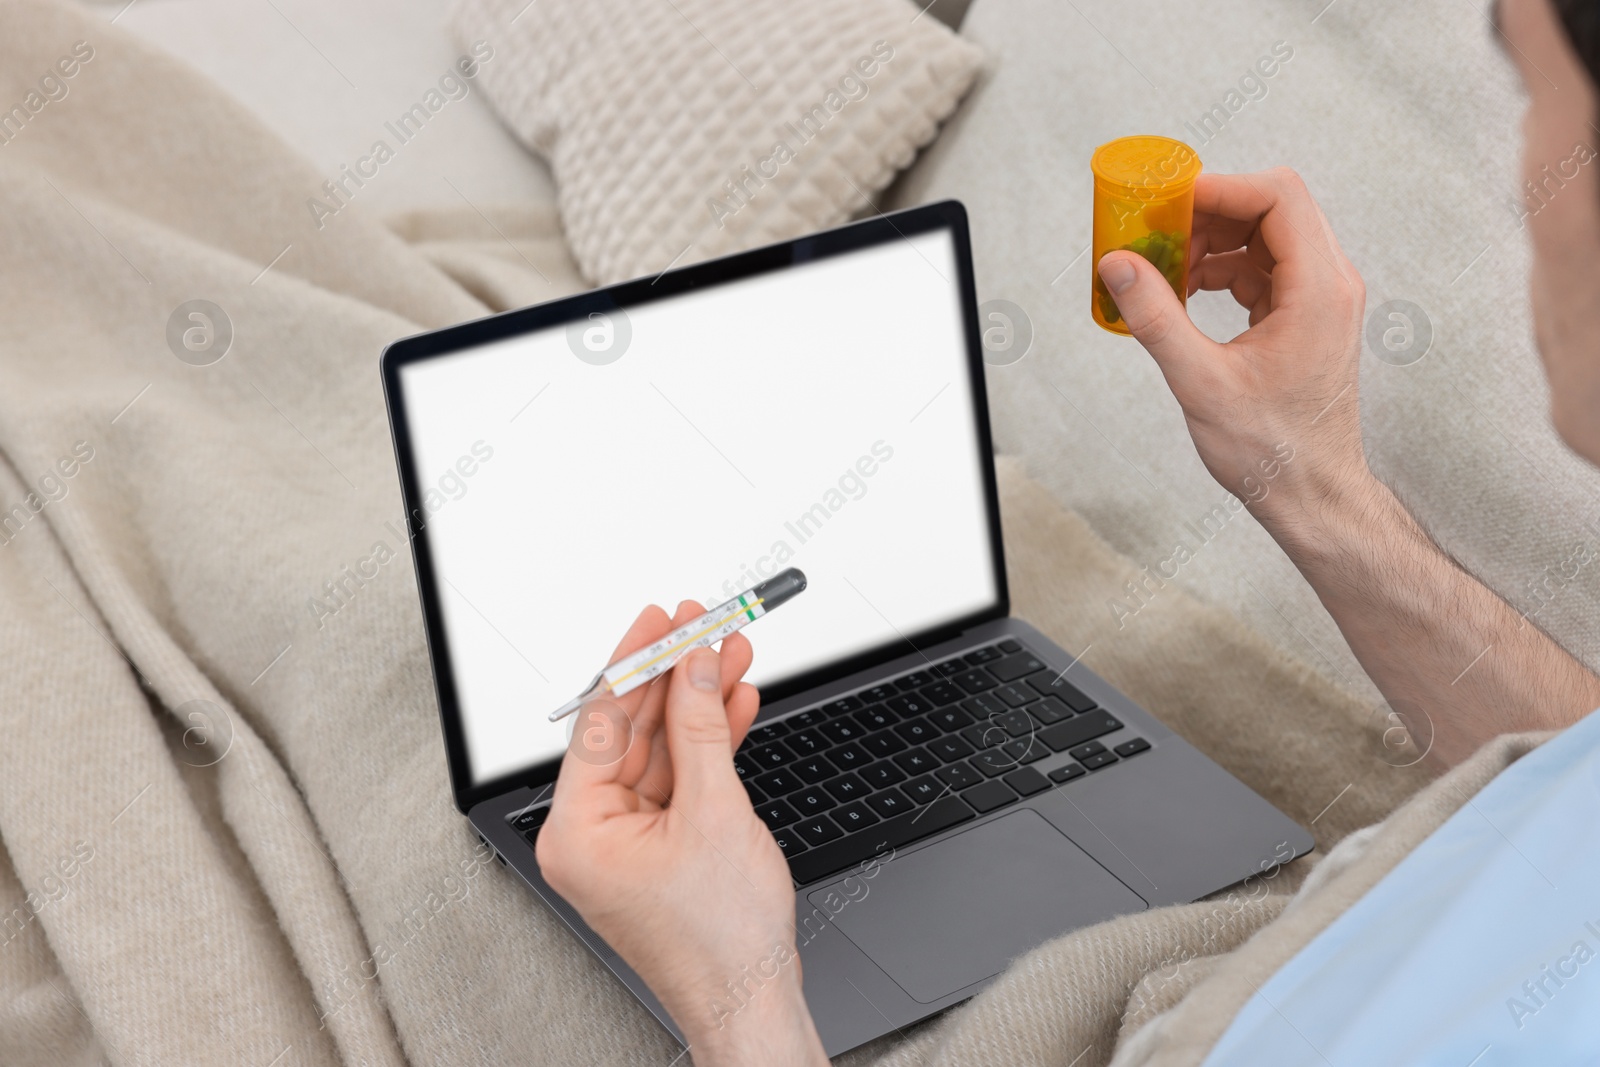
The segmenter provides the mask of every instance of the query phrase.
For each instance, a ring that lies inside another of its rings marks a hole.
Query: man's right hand
[[[1241,496],[1306,577],[1419,749],[1442,763],[1456,763],[1499,732],[1563,728],[1600,705],[1600,680],[1442,552],[1368,468],[1361,439],[1357,385],[1365,298],[1363,283],[1301,179],[1286,168],[1253,175],[1204,175],[1197,181],[1189,290],[1227,290],[1250,312],[1250,328],[1228,343],[1212,342],[1193,325],[1163,276],[1139,255],[1122,251],[1106,255],[1097,267],[1130,330],[1156,360],[1182,408],[1201,459],[1224,487]]]
[[[1104,256],[1097,267],[1132,333],[1154,357],[1181,406],[1200,457],[1220,484],[1246,501],[1269,529],[1292,521],[1311,499],[1364,483],[1369,476],[1361,441],[1357,385],[1365,295],[1363,283],[1299,175],[1286,168],[1248,175],[1202,175],[1197,182],[1188,290],[1228,290],[1249,313],[1249,328],[1227,344],[1212,341],[1193,324],[1161,273],[1136,253],[1119,251]],[[1270,492],[1253,493],[1252,487],[1265,486],[1263,471],[1273,480]]]

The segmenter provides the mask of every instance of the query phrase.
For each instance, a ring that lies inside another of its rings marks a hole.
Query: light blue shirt
[[[1468,1067],[1600,1065],[1600,712],[1595,712],[1510,766],[1452,816],[1362,898],[1277,972],[1247,1003],[1205,1061],[1205,1067],[1369,1067],[1392,1064]]]

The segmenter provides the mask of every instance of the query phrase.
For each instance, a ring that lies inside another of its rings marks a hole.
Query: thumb
[[[736,790],[742,793],[734,767],[731,731],[722,692],[720,655],[709,648],[693,652],[672,670],[665,705],[666,738],[673,769],[673,800],[694,808],[702,800]]]
[[[1154,265],[1135,252],[1119,250],[1103,256],[1097,267],[1100,277],[1110,292],[1124,321],[1133,335],[1149,352],[1170,380],[1175,373],[1181,375],[1194,360],[1204,355],[1214,343],[1194,325],[1166,279]]]

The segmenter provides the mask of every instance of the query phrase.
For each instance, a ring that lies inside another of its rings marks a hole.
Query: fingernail
[[[1105,259],[1100,262],[1099,269],[1102,280],[1113,293],[1118,293],[1128,288],[1136,278],[1135,267],[1125,259],[1120,258],[1116,260]]]
[[[716,691],[720,686],[720,657],[709,650],[701,650],[690,656],[686,665],[690,683],[696,688],[709,691]]]

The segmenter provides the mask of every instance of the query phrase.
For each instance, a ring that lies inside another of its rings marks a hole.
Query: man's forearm
[[[1600,705],[1600,681],[1538,628],[1447,557],[1426,535],[1386,486],[1365,470],[1263,501],[1261,519],[1303,573],[1340,628],[1359,661],[1403,721],[1417,709],[1426,715],[1431,731],[1408,721],[1418,744],[1431,744],[1430,757],[1449,765],[1461,761],[1489,739],[1501,733],[1566,727]]]

